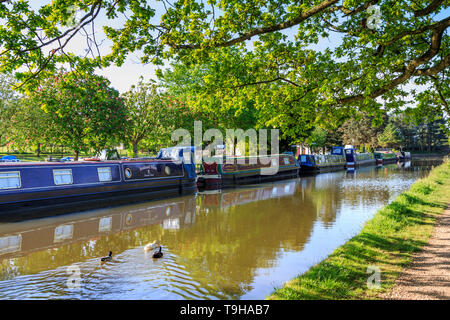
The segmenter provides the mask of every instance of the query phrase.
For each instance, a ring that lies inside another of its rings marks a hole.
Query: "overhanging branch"
[[[215,47],[228,47],[236,44],[250,39],[255,36],[282,30],[295,26],[318,13],[320,13],[339,1],[340,0],[327,0],[323,1],[314,7],[308,10],[301,13],[296,17],[292,19],[275,25],[264,27],[257,28],[250,31],[236,38],[216,44]],[[179,45],[175,44],[169,42],[168,45],[175,49],[198,49],[202,46],[198,44],[184,44]]]

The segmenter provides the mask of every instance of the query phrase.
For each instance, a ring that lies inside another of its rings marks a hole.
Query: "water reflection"
[[[272,289],[321,260],[356,233],[375,211],[413,183],[416,179],[425,175],[433,164],[416,165],[412,163],[408,166],[394,164],[379,168],[373,167],[359,169],[351,173],[343,171],[261,185],[223,191],[201,193],[191,196],[28,221],[0,224],[0,299],[43,298],[110,299],[259,299],[270,293]],[[165,253],[163,259],[155,261],[142,250],[143,245],[158,239],[163,245]],[[67,288],[67,266],[77,265],[81,271],[81,289]],[[101,267],[98,258],[113,250],[114,261]]]

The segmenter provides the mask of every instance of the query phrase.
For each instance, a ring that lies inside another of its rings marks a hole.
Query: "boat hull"
[[[170,161],[143,161],[141,162],[100,162],[88,164],[83,163],[67,164],[40,164],[15,166],[11,165],[0,167],[0,175],[4,173],[13,172],[20,174],[20,187],[12,189],[0,189],[0,216],[13,216],[20,217],[39,214],[52,215],[122,204],[163,198],[185,194],[193,194],[196,190],[195,177],[191,178],[181,164],[176,164]],[[72,183],[64,185],[56,185],[54,171],[71,171]],[[106,182],[100,182],[96,173],[99,168],[110,168],[110,180]]]
[[[376,165],[376,160],[374,159],[365,159],[367,160],[362,160],[356,161],[356,166],[361,167],[365,166]]]
[[[397,163],[399,160],[396,158],[389,158],[387,159],[382,159],[382,164],[388,164]]]
[[[294,178],[298,177],[300,168],[297,163],[294,157],[290,155],[278,155],[278,161],[276,167],[272,167],[273,163],[265,157],[257,157],[253,158],[245,157],[228,159],[224,164],[217,160],[202,163],[202,173],[198,178],[198,185],[200,189],[213,190],[221,188],[227,188],[242,185],[260,183]]]
[[[331,172],[335,171],[344,170],[346,165],[345,157],[341,155],[300,155],[298,159],[298,164],[299,162],[301,169],[299,174],[304,175],[315,173],[320,173]]]

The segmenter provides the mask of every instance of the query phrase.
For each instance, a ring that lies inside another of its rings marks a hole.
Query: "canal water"
[[[394,164],[381,167],[365,167],[353,173],[344,171],[214,192],[199,193],[195,195],[47,218],[0,224],[0,299],[263,299],[284,282],[307,270],[359,232],[365,222],[371,218],[378,209],[391,201],[419,178],[424,177],[439,161],[422,161],[400,165]],[[155,260],[142,248],[148,243],[159,240],[163,247],[164,258]],[[109,251],[113,251],[113,261],[100,264],[100,257],[107,255]]]

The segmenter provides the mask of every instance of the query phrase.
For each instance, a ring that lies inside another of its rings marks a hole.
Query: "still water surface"
[[[351,174],[345,171],[215,192],[119,207],[26,221],[0,224],[0,299],[263,299],[277,287],[324,259],[336,248],[358,233],[364,224],[378,209],[392,200],[419,178],[426,176],[430,168],[439,162],[413,163],[403,167],[395,164],[380,168],[368,167]],[[143,245],[158,239],[163,246],[164,258],[155,260],[143,250]],[[102,265],[98,261],[111,250],[114,261]]]

